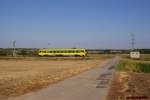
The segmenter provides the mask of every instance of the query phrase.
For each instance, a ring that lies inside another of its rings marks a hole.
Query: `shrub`
[[[150,72],[150,63],[138,62],[124,60],[123,61],[119,61],[121,62],[117,65],[117,70],[119,71],[123,71],[136,72],[142,72],[146,73]]]

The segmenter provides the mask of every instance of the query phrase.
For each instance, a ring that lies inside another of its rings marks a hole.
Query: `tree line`
[[[87,49],[87,52],[90,54],[130,54],[128,53],[132,50],[126,49],[127,50],[114,49]],[[16,52],[17,56],[38,56],[38,48],[16,48]],[[13,52],[13,48],[0,48],[0,56],[12,56]],[[150,54],[150,49],[137,49],[135,50],[140,51],[141,54]]]
[[[15,51],[17,56],[37,56],[38,53],[38,49],[34,48],[16,48]],[[13,56],[13,48],[0,48],[0,56]]]

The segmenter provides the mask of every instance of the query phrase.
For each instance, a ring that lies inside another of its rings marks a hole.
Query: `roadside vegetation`
[[[107,99],[108,100],[128,100],[128,98],[142,98],[142,100],[150,100],[150,60],[143,60],[144,58],[140,59],[142,60],[138,60],[124,59],[120,61],[116,68],[116,73],[114,75],[114,79],[112,81],[109,93]],[[146,56],[144,57],[148,58],[150,57]]]
[[[150,71],[150,63],[146,62],[137,61],[129,60],[124,60],[120,61],[120,62],[117,67],[117,71],[122,71],[127,72],[125,71],[130,72],[134,72],[143,73],[141,72],[145,73],[149,73]]]

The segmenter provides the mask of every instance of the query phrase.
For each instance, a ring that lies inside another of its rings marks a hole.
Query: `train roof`
[[[43,49],[38,49],[41,50],[86,50],[83,48],[41,48]]]

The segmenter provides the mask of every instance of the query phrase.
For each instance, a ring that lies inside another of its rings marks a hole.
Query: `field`
[[[14,58],[5,58],[0,60],[0,99],[5,99],[8,97],[16,96],[33,91],[36,91],[49,85],[57,82],[64,79],[90,69],[102,64],[106,63],[110,57],[94,57],[90,60],[83,58],[70,58],[70,60],[67,58],[58,58],[55,57],[51,58],[24,58],[22,59],[18,58],[12,59]]]
[[[143,57],[142,60],[137,60],[125,59],[121,60],[116,69],[117,70],[115,74],[114,78],[112,82],[108,96],[108,100],[128,100],[132,98],[136,98],[136,100],[148,100],[150,99],[149,95],[150,97],[150,61],[148,61],[149,57],[147,56],[145,56],[146,58],[146,60],[143,60],[143,58],[145,59],[143,55]],[[139,99],[140,98],[142,99]]]

